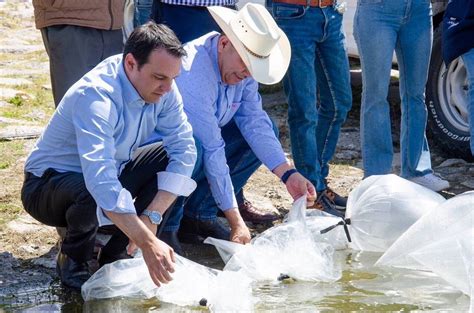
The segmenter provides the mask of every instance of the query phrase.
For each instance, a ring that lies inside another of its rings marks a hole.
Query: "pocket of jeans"
[[[272,12],[275,19],[275,20],[288,19],[294,19],[299,18],[303,16],[305,12],[304,7],[296,5],[278,4],[273,3]]]
[[[383,3],[383,0],[358,0],[358,4],[361,5],[380,4]]]

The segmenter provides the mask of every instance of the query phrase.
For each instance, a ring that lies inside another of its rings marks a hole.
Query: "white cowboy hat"
[[[288,68],[291,55],[291,49],[290,44],[286,35],[278,26],[264,6],[252,3],[247,3],[241,10],[237,11],[228,8],[217,6],[207,7],[212,16],[224,33],[229,39],[246,65],[253,78],[257,81],[264,84],[273,84],[278,82],[282,79]]]

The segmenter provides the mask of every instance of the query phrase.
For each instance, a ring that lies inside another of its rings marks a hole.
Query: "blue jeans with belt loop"
[[[271,6],[273,15],[277,23],[288,37],[292,48],[292,54],[289,68],[283,80],[283,84],[288,104],[288,118],[293,158],[298,171],[315,185],[318,192],[326,189],[326,178],[329,172],[329,162],[334,154],[342,125],[352,104],[352,98],[348,57],[345,47],[345,39],[342,27],[342,14],[338,13],[333,6],[321,7],[310,7],[299,5],[273,2]]]
[[[354,35],[361,59],[363,86],[361,110],[361,146],[365,176],[385,174],[391,173],[393,150],[389,104],[387,100],[393,53],[396,52],[400,72],[401,122],[400,143],[401,165],[401,177],[408,178],[423,176],[432,172],[431,166],[430,153],[425,133],[427,114],[424,91],[427,79],[432,43],[432,14],[430,0],[407,0],[403,1],[383,0],[359,0],[354,21]]]
[[[463,54],[462,57],[466,70],[468,83],[468,109],[469,115],[470,137],[470,147],[472,155],[474,156],[474,48],[469,51]]]

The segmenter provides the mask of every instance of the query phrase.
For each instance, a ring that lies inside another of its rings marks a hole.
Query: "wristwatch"
[[[152,224],[158,225],[160,224],[162,220],[162,216],[158,211],[144,210],[141,214],[147,216]]]

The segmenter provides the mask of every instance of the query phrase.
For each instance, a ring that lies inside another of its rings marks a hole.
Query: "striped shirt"
[[[237,1],[235,0],[161,0],[161,2],[172,5],[194,6],[201,6],[205,7],[210,6],[231,6],[235,5]]]

